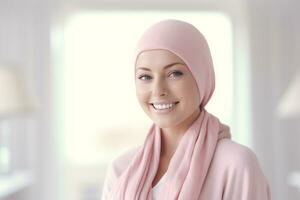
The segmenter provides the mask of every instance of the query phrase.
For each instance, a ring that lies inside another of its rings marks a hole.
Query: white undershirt
[[[159,195],[160,189],[161,189],[164,182],[165,175],[163,176],[162,176],[158,183],[152,188],[153,200],[157,200]]]

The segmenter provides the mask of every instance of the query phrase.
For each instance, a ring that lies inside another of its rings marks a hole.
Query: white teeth
[[[153,104],[154,108],[157,109],[161,110],[164,109],[168,109],[172,107],[174,105],[176,105],[172,103],[170,104]]]

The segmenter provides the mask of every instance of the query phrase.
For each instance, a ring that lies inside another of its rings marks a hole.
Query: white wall
[[[37,94],[42,107],[36,116],[37,120],[33,120],[28,124],[19,126],[20,131],[28,136],[27,144],[29,148],[30,156],[29,162],[25,164],[28,168],[34,169],[37,181],[29,190],[23,191],[9,199],[22,200],[59,200],[58,196],[60,191],[58,181],[61,174],[59,167],[61,163],[57,138],[53,129],[52,112],[52,69],[50,43],[51,24],[59,19],[58,15],[70,10],[81,8],[97,9],[110,8],[144,8],[215,9],[222,10],[230,13],[237,25],[235,34],[237,51],[243,51],[242,58],[237,58],[235,68],[243,67],[242,62],[247,61],[249,68],[251,96],[249,101],[251,105],[250,109],[252,114],[250,117],[252,126],[250,130],[253,148],[270,183],[273,199],[278,200],[286,199],[293,200],[299,199],[299,193],[294,189],[287,187],[285,183],[288,170],[300,169],[300,160],[295,152],[300,152],[297,144],[300,138],[296,120],[281,120],[275,114],[275,109],[280,98],[295,72],[299,67],[300,61],[298,60],[300,27],[297,22],[300,17],[298,0],[280,1],[224,1],[222,5],[219,1],[164,1],[160,3],[156,1],[122,1],[123,3],[116,1],[79,0],[59,2],[53,1],[25,0],[21,1],[13,0],[1,0],[0,5],[0,60],[9,60],[17,62],[25,70],[31,85]],[[249,37],[249,50],[239,43],[243,37]],[[248,57],[245,53],[249,53]]]
[[[274,199],[299,199],[300,193],[293,189],[286,186],[287,177],[289,170],[293,170],[300,169],[300,159],[297,155],[300,151],[299,144],[300,138],[298,125],[296,120],[282,119],[275,113],[280,99],[287,87],[290,81],[294,76],[296,71],[299,72],[300,59],[299,61],[300,27],[298,21],[300,17],[299,8],[300,5],[298,1],[280,1],[272,3],[264,2],[249,1],[248,5],[250,38],[250,59],[251,78],[252,126],[254,148],[260,159],[271,184]]]
[[[52,121],[51,83],[52,75],[50,59],[50,42],[49,44],[50,27],[51,1],[27,0],[23,1],[11,0],[2,0],[0,3],[0,61],[11,62],[15,63],[24,71],[28,79],[28,84],[34,91],[38,98],[40,106],[36,113],[27,121],[21,120],[15,125],[16,132],[13,143],[26,148],[28,159],[21,152],[17,159],[16,167],[32,169],[36,180],[30,189],[21,192],[9,198],[10,199],[50,200],[57,199],[57,186],[56,179],[59,175],[57,169],[56,144],[57,142],[53,132]]]

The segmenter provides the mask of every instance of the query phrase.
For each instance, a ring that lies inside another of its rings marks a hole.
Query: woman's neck
[[[161,128],[161,156],[169,158],[171,158],[175,152],[178,145],[181,140],[181,139],[187,130],[191,125],[198,117],[200,113],[200,109],[197,109],[193,114],[178,125],[174,127],[165,128]]]

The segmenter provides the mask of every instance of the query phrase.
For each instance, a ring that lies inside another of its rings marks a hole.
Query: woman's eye
[[[172,74],[171,72],[169,76],[172,77],[177,77],[183,75],[183,73],[179,71],[173,71]]]
[[[138,77],[138,79],[143,80],[150,80],[152,78],[150,76],[146,75],[142,75]]]

